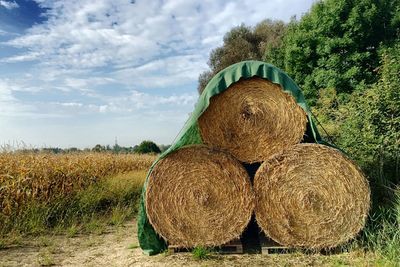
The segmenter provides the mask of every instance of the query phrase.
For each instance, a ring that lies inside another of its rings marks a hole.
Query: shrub
[[[161,151],[160,149],[154,142],[150,141],[144,141],[139,144],[139,145],[134,148],[134,151],[137,153],[143,154],[150,153],[160,153]]]

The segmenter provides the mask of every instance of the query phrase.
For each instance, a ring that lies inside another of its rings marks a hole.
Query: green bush
[[[354,92],[346,99],[340,98],[334,89],[325,90],[321,93],[314,109],[316,115],[335,143],[350,155],[362,168],[370,179],[371,186],[373,191],[374,205],[378,206],[393,199],[393,188],[400,183],[400,89],[400,44],[391,47],[382,49],[380,54],[381,62],[377,75],[377,82]]]
[[[160,149],[154,142],[150,141],[144,141],[139,144],[139,145],[134,147],[134,152],[142,154],[151,153],[160,153],[161,151]]]

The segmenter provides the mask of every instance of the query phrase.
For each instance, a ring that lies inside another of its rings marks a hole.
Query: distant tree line
[[[201,93],[210,79],[218,72],[231,64],[245,60],[261,60],[274,64],[289,74],[301,88],[318,122],[324,137],[341,148],[360,164],[369,177],[375,192],[373,196],[379,199],[376,203],[392,199],[393,189],[400,184],[400,4],[400,0],[326,0],[316,2],[307,13],[298,20],[294,17],[287,25],[281,21],[264,20],[254,27],[241,25],[230,30],[224,37],[222,46],[215,49],[211,52],[208,63],[210,69],[199,76],[198,92]]]
[[[56,154],[69,153],[92,152],[100,152],[119,153],[123,154],[134,153],[143,154],[152,153],[156,154],[161,153],[168,149],[171,145],[158,145],[152,141],[146,140],[137,145],[128,147],[121,146],[117,144],[113,145],[115,146],[97,144],[92,148],[88,148],[80,149],[75,147],[67,148],[63,149],[63,148],[53,147],[39,148],[19,149],[16,151],[27,153],[52,153]]]

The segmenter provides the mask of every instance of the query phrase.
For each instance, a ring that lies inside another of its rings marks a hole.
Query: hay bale
[[[351,239],[363,228],[368,213],[370,202],[370,191],[368,183],[361,171],[353,162],[337,150],[326,146],[314,144],[298,144],[291,149],[262,164],[255,177],[254,188],[256,199],[256,205],[255,212],[257,221],[261,228],[270,238],[283,245],[291,247],[301,247],[314,249],[331,248]]]
[[[299,106],[291,95],[283,91],[280,86],[262,78],[254,77],[253,78],[241,80],[233,84],[225,91],[211,98],[209,107],[205,111],[199,119],[198,123],[203,141],[210,146],[218,148],[229,152],[241,161],[251,163],[263,161],[291,146],[298,143],[302,140],[306,127],[307,117],[303,109]]]
[[[254,196],[247,173],[238,161],[226,153],[200,145],[194,145],[179,149],[157,163],[149,177],[146,195],[146,207],[149,220],[156,232],[166,240],[171,245],[182,247],[207,246],[218,246],[240,236],[250,219],[254,206]]]

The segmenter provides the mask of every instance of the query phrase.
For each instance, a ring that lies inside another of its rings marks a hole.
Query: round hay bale
[[[326,146],[314,144],[298,144],[291,149],[262,164],[255,177],[254,188],[256,199],[255,213],[258,224],[267,235],[280,244],[291,247],[301,247],[313,249],[332,248],[354,237],[364,226],[370,204],[370,191],[368,183],[360,169],[350,160],[337,150]]]
[[[233,84],[225,91],[211,98],[209,106],[201,116],[198,121],[201,136],[204,143],[209,145],[229,152],[241,161],[251,163],[265,161],[273,155],[279,153],[293,145],[299,143],[302,139],[306,129],[307,118],[304,110],[299,106],[291,95],[283,91],[280,86],[262,78],[255,77],[241,80]]]
[[[254,196],[248,175],[240,163],[229,154],[200,145],[195,145],[182,148],[172,153],[157,163],[149,177],[146,194],[146,207],[149,220],[156,232],[166,240],[171,245],[182,247],[209,246],[219,246],[239,236],[250,221],[254,206]]]

